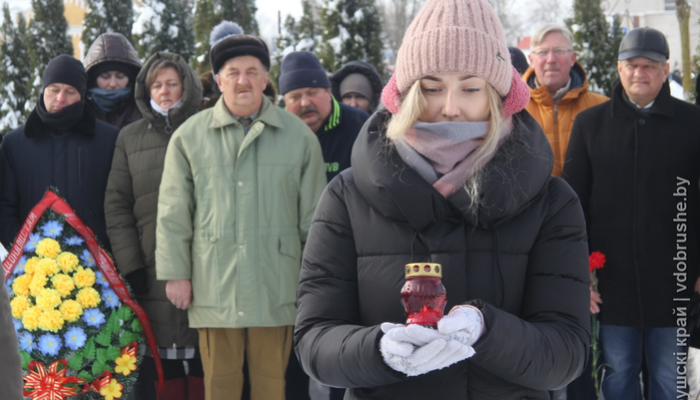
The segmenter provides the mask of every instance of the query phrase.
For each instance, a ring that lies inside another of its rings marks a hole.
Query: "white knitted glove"
[[[435,330],[417,325],[405,325],[384,323],[381,330],[386,333],[380,341],[380,350],[384,360],[392,369],[404,373],[409,376],[417,376],[435,370],[441,369],[472,356],[475,352],[471,346],[465,346],[456,340],[452,340]]]
[[[465,346],[472,346],[479,338],[483,331],[483,317],[480,311],[476,307],[468,306],[455,306],[448,315],[439,320],[437,326],[440,333],[458,341]]]

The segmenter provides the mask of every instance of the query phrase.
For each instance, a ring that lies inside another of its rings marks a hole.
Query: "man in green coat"
[[[263,94],[268,78],[270,60],[267,45],[258,37],[239,34],[220,38],[210,49],[211,64],[222,95],[215,106],[190,117],[173,135],[168,146],[159,194],[156,239],[156,267],[158,280],[167,280],[166,293],[175,306],[187,310],[191,327],[198,328],[207,399],[240,399],[243,383],[242,365],[245,357],[248,365],[252,399],[284,399],[284,375],[292,344],[292,334],[296,313],[295,302],[302,250],[317,202],[326,184],[322,154],[318,140],[305,123],[292,114],[274,106]]]

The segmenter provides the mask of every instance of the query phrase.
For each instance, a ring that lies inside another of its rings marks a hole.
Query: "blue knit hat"
[[[279,85],[280,93],[283,95],[290,91],[301,88],[313,87],[324,88],[330,88],[330,81],[327,73],[322,67],[318,58],[314,53],[307,51],[299,51],[288,54],[283,60],[281,64],[281,74],[279,78]]]

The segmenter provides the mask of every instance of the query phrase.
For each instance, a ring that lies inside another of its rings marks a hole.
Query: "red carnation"
[[[598,251],[593,251],[589,256],[589,267],[591,274],[594,270],[603,268],[606,261],[605,255],[602,253]]]

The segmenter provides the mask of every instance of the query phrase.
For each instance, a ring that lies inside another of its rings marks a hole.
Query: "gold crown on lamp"
[[[405,268],[405,278],[422,276],[429,277],[433,277],[442,278],[442,268],[441,264],[437,263],[408,263]]]

